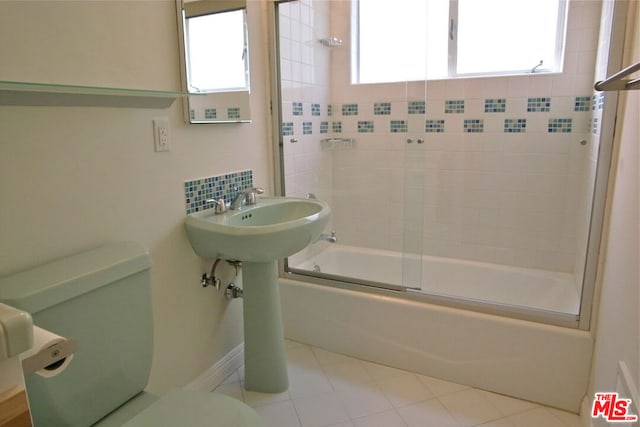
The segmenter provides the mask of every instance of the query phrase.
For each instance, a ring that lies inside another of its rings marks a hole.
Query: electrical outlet
[[[154,136],[154,144],[156,152],[163,152],[170,151],[170,147],[169,126],[167,118],[153,118]]]

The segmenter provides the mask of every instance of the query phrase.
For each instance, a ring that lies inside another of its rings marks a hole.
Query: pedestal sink
[[[189,214],[185,222],[187,236],[196,254],[204,258],[237,260],[242,261],[243,280],[245,363],[245,389],[272,393],[285,391],[288,387],[288,382],[279,296],[277,259],[296,253],[318,238],[329,220],[331,211],[327,204],[319,200],[287,197],[260,197],[256,204],[220,214],[215,214],[213,209]]]

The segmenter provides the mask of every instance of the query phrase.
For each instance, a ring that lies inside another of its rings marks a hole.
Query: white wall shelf
[[[152,108],[159,109],[168,108],[177,98],[189,95],[181,92],[119,88],[71,85],[53,84],[9,81],[0,81],[0,105],[27,106],[85,106],[131,108]]]

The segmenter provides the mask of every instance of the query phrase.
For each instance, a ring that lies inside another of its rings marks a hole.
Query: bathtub
[[[305,281],[295,274],[284,274],[280,281],[283,321],[286,336],[291,339],[355,357],[559,408],[577,413],[587,389],[593,342],[590,332],[447,306],[407,297],[407,293],[370,288],[354,289],[348,286],[333,286]],[[499,286],[520,286],[507,279],[524,272],[505,267],[502,275],[495,271],[480,273],[484,263],[464,263],[456,265],[435,258],[424,263],[435,279],[448,269],[457,271],[455,285],[447,286],[445,291],[451,296],[454,287],[465,283],[461,288],[478,288],[479,280],[494,280],[492,293],[498,295],[509,293]],[[333,245],[332,251],[314,256],[304,266],[313,268],[314,262],[322,269],[330,262],[342,263],[351,249]],[[351,262],[343,264],[367,266],[366,270],[376,274],[370,278],[381,283],[386,268],[378,268],[383,257],[367,260],[351,253]],[[547,297],[555,292],[557,285],[569,277],[544,275],[550,284]],[[527,274],[535,276],[537,272],[526,270]],[[390,258],[395,257],[388,253],[379,253]]]
[[[404,257],[398,252],[348,246],[336,244],[330,246],[315,256],[296,262],[294,257],[293,266],[299,269],[320,272],[326,272],[334,275],[357,278],[365,281],[401,285],[403,276],[407,285],[415,287],[419,290],[443,296],[468,299],[568,314],[578,314],[580,305],[580,292],[572,274],[498,265],[489,263],[430,256],[414,257]]]

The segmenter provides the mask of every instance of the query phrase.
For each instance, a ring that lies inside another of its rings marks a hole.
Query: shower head
[[[321,44],[327,47],[337,47],[342,46],[343,41],[339,38],[335,37],[328,37],[319,40]]]

